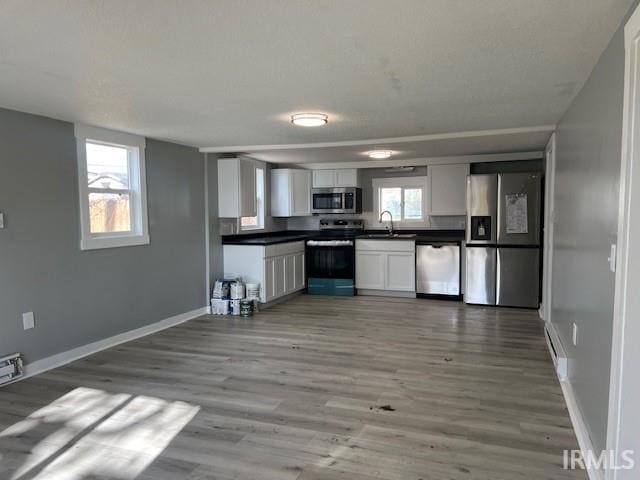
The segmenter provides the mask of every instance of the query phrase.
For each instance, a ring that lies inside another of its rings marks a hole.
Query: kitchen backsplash
[[[386,227],[388,222],[379,223],[376,215],[372,212],[367,212],[357,215],[330,214],[301,217],[292,217],[287,220],[287,230],[315,230],[319,229],[319,222],[320,218],[333,218],[337,219],[344,218],[361,218],[364,220],[366,229],[377,229]],[[460,230],[465,229],[466,220],[464,216],[434,216],[429,218],[426,224],[407,226],[394,225],[394,228],[399,230],[404,228],[409,229]]]
[[[219,227],[220,235],[230,235],[263,233],[286,230],[288,229],[286,218],[278,218],[269,216],[265,218],[265,229],[256,230],[239,230],[239,222],[237,219],[229,218],[223,218],[219,219]]]
[[[219,219],[220,235],[252,234],[262,232],[266,233],[270,232],[288,230],[319,230],[319,218],[361,218],[365,220],[365,229],[376,229],[385,228],[389,222],[378,223],[376,215],[371,212],[357,215],[345,215],[335,214],[319,215],[300,217],[282,218],[266,217],[266,228],[261,230],[250,230],[238,231],[238,221],[235,219]],[[465,229],[465,216],[434,216],[429,218],[428,223],[411,226],[406,226],[394,225],[395,229],[400,230],[404,228],[409,229],[460,230]]]

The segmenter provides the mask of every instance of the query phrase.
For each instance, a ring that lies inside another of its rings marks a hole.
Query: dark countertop
[[[280,231],[278,232],[260,233],[237,235],[223,236],[222,241],[223,245],[238,245],[263,246],[305,240],[312,237],[316,237],[321,233],[318,231]],[[410,230],[402,229],[395,232],[405,237],[396,237],[383,240],[414,240],[418,243],[443,242],[447,242],[460,243],[464,240],[465,234],[464,230]],[[366,230],[361,236],[369,235],[384,234],[387,230]],[[414,235],[416,236],[407,238],[406,235]]]
[[[465,230],[413,230],[401,229],[394,232],[401,235],[414,234],[415,238],[407,238],[400,237],[390,238],[390,240],[414,240],[418,243],[443,242],[452,243],[461,243],[465,237]],[[386,233],[383,230],[367,230],[366,234],[375,234]]]
[[[260,246],[264,246],[282,243],[292,242],[306,240],[314,232],[304,233],[280,232],[276,232],[274,233],[250,234],[245,235],[223,236],[222,241],[223,245],[239,245]]]

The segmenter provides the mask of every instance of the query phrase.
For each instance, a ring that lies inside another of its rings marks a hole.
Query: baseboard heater
[[[0,385],[6,384],[14,381],[24,375],[23,363],[21,354],[17,353],[12,355],[0,358]]]
[[[548,323],[545,327],[545,338],[558,375],[561,380],[566,380],[568,373],[568,360],[563,347],[553,327]]]

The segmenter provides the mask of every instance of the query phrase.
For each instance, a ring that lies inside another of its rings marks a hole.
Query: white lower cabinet
[[[293,284],[292,291],[297,291],[305,288],[305,255],[304,251],[294,254],[293,259],[293,267],[294,271],[293,278]]]
[[[388,290],[403,291],[415,291],[415,253],[395,252],[386,253],[386,266],[385,264],[386,279],[385,288]]]
[[[274,258],[268,258],[264,260],[264,282],[261,289],[261,297],[265,297],[264,301],[268,302],[272,300],[276,297],[276,289],[275,291],[276,284],[275,280],[276,276],[275,271],[275,263]]]
[[[265,304],[285,295],[296,292],[305,288],[305,264],[304,241],[264,246],[242,245],[224,245],[224,254],[225,278],[241,277],[246,283],[261,283],[260,301]]]
[[[287,272],[285,266],[285,257],[280,256],[273,259],[275,265],[274,268],[274,280],[275,286],[274,288],[275,298],[282,296],[286,293],[286,278]]]
[[[356,288],[362,290],[373,290],[381,292],[415,292],[415,242],[400,240],[356,240]]]
[[[385,254],[381,252],[369,251],[357,251],[356,256],[356,288],[361,289],[385,289]]]

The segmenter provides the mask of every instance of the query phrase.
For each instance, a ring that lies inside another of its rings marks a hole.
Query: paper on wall
[[[506,205],[506,234],[527,234],[528,232],[527,194],[507,194],[505,199]]]

